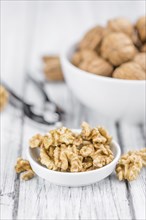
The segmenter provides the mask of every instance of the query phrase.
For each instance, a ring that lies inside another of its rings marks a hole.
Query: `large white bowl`
[[[95,110],[102,115],[117,121],[118,120],[126,120],[135,123],[139,122],[139,123],[144,121],[145,111],[145,92],[146,80],[123,80],[100,76],[84,71],[76,67],[70,62],[72,55],[76,48],[75,44],[64,52],[61,57],[61,62],[64,75],[66,81],[69,87],[78,99],[85,105]]]
[[[114,155],[114,160],[109,164],[101,168],[95,170],[84,172],[74,173],[64,172],[54,171],[50,170],[43,166],[38,162],[39,153],[39,149],[37,148],[31,149],[33,148],[28,148],[27,151],[27,156],[33,170],[37,175],[47,180],[52,183],[56,184],[57,185],[73,187],[89,185],[99,181],[105,178],[111,174],[114,170],[117,163],[120,157],[121,152],[120,147],[115,141],[112,141],[111,146],[112,151]],[[77,133],[81,131],[80,130],[74,129],[72,130]]]

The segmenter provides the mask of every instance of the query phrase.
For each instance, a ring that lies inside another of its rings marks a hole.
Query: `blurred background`
[[[38,0],[31,1],[27,1],[1,1],[1,74],[2,79],[8,82],[15,90],[17,92],[21,93],[24,77],[27,71],[34,72],[39,67],[42,56],[46,54],[60,54],[70,42],[80,38],[88,29],[97,24],[103,25],[111,18],[123,16],[128,18],[134,22],[139,17],[145,14],[145,1],[36,1]]]

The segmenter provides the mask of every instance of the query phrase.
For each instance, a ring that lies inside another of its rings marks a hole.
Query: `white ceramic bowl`
[[[54,171],[48,169],[40,164],[37,159],[39,156],[39,150],[38,148],[32,149],[33,148],[28,148],[27,152],[27,156],[32,168],[37,175],[47,180],[51,183],[53,183],[57,185],[72,187],[75,187],[89,185],[99,181],[105,178],[111,174],[114,170],[117,163],[120,157],[121,152],[120,147],[115,141],[112,141],[111,146],[114,156],[114,160],[109,164],[101,168],[94,170],[85,172],[73,173],[64,172]],[[73,131],[78,133],[80,130],[73,129]]]
[[[64,75],[66,81],[69,87],[76,96],[82,103],[98,112],[101,115],[105,116],[114,120],[125,120],[136,123],[137,122],[143,122],[145,113],[145,92],[146,80],[127,80],[115,79],[107,77],[104,77],[92,74],[82,70],[74,66],[70,61],[72,55],[76,48],[74,44],[64,52],[61,57],[61,62]]]

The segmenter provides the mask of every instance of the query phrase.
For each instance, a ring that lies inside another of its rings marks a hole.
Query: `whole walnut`
[[[146,75],[144,70],[142,69],[140,65],[134,62],[129,62],[122,64],[122,65],[115,69],[115,71],[113,73],[113,78],[125,79],[130,80],[144,80],[146,79]]]
[[[80,42],[78,47],[80,48],[78,49],[86,49],[97,50],[99,45],[100,45],[102,39],[104,35],[106,30],[105,28],[100,26],[97,26],[93,28],[89,31],[88,31]]]
[[[132,41],[126,34],[122,33],[111,33],[104,37],[104,38],[102,42],[101,49],[101,56],[106,59],[115,66],[117,66],[125,62],[129,61],[133,59],[136,53],[136,49],[134,46]]]
[[[134,29],[133,26],[129,20],[125,18],[114,18],[116,19],[112,19],[108,21],[107,27],[113,32],[122,32],[126,34],[131,37],[133,33]]]
[[[138,53],[134,58],[134,62],[136,62],[138,64],[146,71],[146,53]]]
[[[85,60],[90,60],[96,57],[97,57],[97,53],[94,51],[87,49],[82,49],[84,50],[80,50],[74,53],[72,58],[72,62],[75,66],[79,66],[80,63]]]
[[[137,22],[136,25],[136,27],[138,31],[141,41],[144,42],[146,41],[146,16],[142,16],[144,17],[140,17]]]
[[[97,57],[91,60],[85,60],[82,62],[81,63],[79,66],[79,68],[88,72],[90,72],[98,75],[105,76],[111,76],[113,71],[113,66],[105,60],[104,59],[100,57]]]
[[[140,40],[136,29],[135,28],[128,19],[124,18],[116,18],[108,21],[108,26],[107,24],[108,29],[112,32],[120,32],[124,33],[129,36],[132,40],[132,41],[136,47],[140,48],[142,44],[141,40]]]

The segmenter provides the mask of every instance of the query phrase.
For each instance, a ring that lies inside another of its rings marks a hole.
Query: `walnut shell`
[[[108,77],[112,75],[113,70],[113,66],[105,60],[99,57],[97,57],[89,61],[85,60],[82,62],[81,63],[79,66],[79,68],[88,72],[95,73],[93,74],[104,76],[108,76]]]
[[[132,80],[144,80],[146,79],[146,75],[144,71],[139,64],[138,64],[134,62],[129,62],[122,64],[122,65],[115,69],[115,71],[113,73],[113,78],[123,79]]]
[[[112,32],[121,32],[126,34],[131,37],[133,33],[134,29],[133,26],[129,20],[125,18],[114,18],[116,19],[109,20],[107,26]]]
[[[142,48],[142,43],[139,37],[138,33],[136,29],[135,28],[131,37],[133,43],[140,51],[141,46]]]
[[[129,61],[133,59],[136,53],[136,49],[133,44],[131,39],[126,35],[123,33],[111,33],[104,37],[104,38],[102,42],[101,49],[101,56],[106,59],[115,66],[117,66],[125,62]]]
[[[136,25],[136,27],[138,31],[141,41],[144,42],[146,41],[146,16],[142,16],[144,17],[140,17],[137,22]]]
[[[146,52],[146,43],[142,45],[140,51],[142,52]]]
[[[99,46],[104,35],[106,30],[105,28],[100,26],[97,26],[93,28],[87,32],[79,44],[79,49],[86,49],[97,50],[98,46]]]
[[[97,57],[97,53],[94,51],[87,49],[82,49],[84,50],[80,50],[74,53],[72,58],[72,62],[75,66],[79,66],[80,63],[84,60],[90,60],[96,57]]]
[[[138,53],[134,58],[134,62],[136,62],[138,64],[146,71],[146,53]]]

